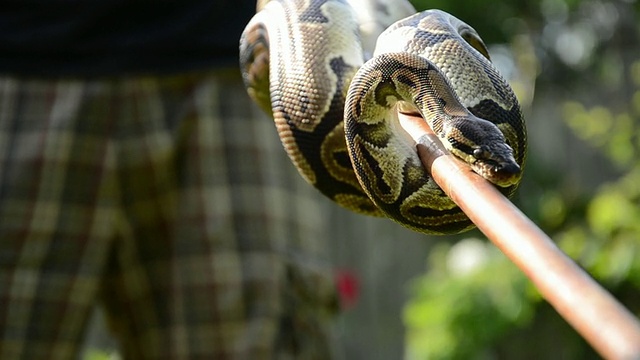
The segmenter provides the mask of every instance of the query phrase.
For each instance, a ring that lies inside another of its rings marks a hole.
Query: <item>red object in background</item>
[[[337,271],[335,277],[336,281],[336,285],[340,299],[341,306],[343,310],[353,309],[357,304],[359,296],[359,282],[355,273],[350,270],[342,269]]]

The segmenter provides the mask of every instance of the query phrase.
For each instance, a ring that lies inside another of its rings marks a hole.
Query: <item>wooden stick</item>
[[[486,236],[520,268],[535,285],[542,295],[558,312],[599,354],[608,359],[640,359],[640,324],[635,316],[596,282],[557,247],[553,241],[490,183],[472,171],[470,167],[449,153],[421,117],[403,114],[399,114],[401,126],[416,140],[418,153],[424,166],[428,169],[436,182],[444,191],[469,217]]]

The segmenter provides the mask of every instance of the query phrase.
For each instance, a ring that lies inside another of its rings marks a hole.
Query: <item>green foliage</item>
[[[619,114],[615,114],[609,109],[603,106],[595,106],[590,109],[585,109],[583,105],[574,101],[569,101],[564,106],[564,117],[566,122],[576,135],[582,139],[588,142],[593,146],[601,149],[604,153],[614,164],[623,169],[632,165],[638,154],[637,144],[634,144],[634,140],[637,140],[636,122],[631,113],[625,112]]]
[[[82,358],[84,360],[119,360],[121,359],[119,355],[117,354],[111,354],[105,351],[96,349],[90,349],[85,352]]]
[[[447,245],[442,245],[432,253],[432,262],[437,266],[414,282],[414,296],[405,311],[405,320],[408,330],[407,342],[409,359],[467,359],[480,357],[484,348],[514,327],[528,322],[532,315],[534,305],[538,298],[530,289],[526,277],[495,248],[484,242],[474,239],[466,239],[451,248]]]
[[[564,106],[565,120],[577,136],[592,146],[600,150],[621,172],[621,176],[616,180],[603,184],[588,203],[584,223],[574,224],[558,235],[560,244],[571,249],[574,256],[599,279],[613,285],[628,281],[640,288],[640,139],[638,135],[640,131],[640,90],[636,89],[625,107],[617,111],[598,105],[587,108],[577,102],[569,102]],[[640,76],[636,73],[640,67],[640,61],[635,61],[631,67],[631,77],[635,79],[636,86],[640,87]]]
[[[560,245],[571,250],[572,254],[597,278],[613,286],[628,280],[640,289],[640,136],[640,60],[631,63],[629,75],[635,86],[631,96],[614,110],[602,105],[595,105],[588,107],[574,101],[566,102],[563,111],[565,121],[577,136],[591,146],[598,149],[620,172],[620,177],[602,185],[587,204],[584,222],[572,224],[558,235]]]

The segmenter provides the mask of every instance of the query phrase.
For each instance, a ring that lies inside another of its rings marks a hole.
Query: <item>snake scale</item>
[[[411,15],[415,11],[408,3],[388,4],[378,0],[374,2],[335,0],[272,0],[262,7],[247,25],[240,41],[240,65],[248,93],[274,120],[285,150],[304,179],[332,200],[349,209],[371,215],[384,215],[412,229],[429,234],[459,233],[474,227],[469,219],[442,191],[422,166],[417,154],[415,142],[399,124],[398,112],[420,114],[448,150],[508,196],[513,194],[521,178],[526,155],[526,129],[519,104],[511,88],[491,63],[486,46],[473,28],[449,14],[438,10],[431,10]],[[372,41],[363,34],[369,26],[378,27],[390,25],[378,38],[374,54],[362,47]],[[381,14],[383,20],[377,20],[364,10],[365,6]],[[393,16],[409,16],[392,24]]]

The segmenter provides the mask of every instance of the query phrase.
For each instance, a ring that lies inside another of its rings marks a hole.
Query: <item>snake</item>
[[[473,28],[449,13],[436,9],[417,12],[408,3],[396,0],[272,0],[258,5],[258,11],[246,26],[240,40],[240,68],[247,93],[274,121],[284,149],[302,177],[327,197],[343,207],[362,214],[387,217],[413,230],[428,234],[456,234],[472,229],[474,225],[459,207],[445,194],[422,164],[416,149],[416,143],[399,121],[399,114],[416,115],[430,127],[448,151],[508,197],[513,195],[521,181],[526,158],[527,140],[525,121],[514,91],[492,63],[487,46]],[[380,29],[378,34],[365,34],[369,28]],[[368,48],[367,43],[375,43],[375,49]]]

